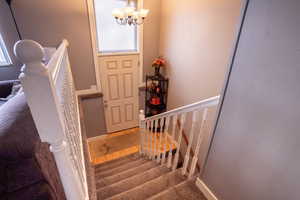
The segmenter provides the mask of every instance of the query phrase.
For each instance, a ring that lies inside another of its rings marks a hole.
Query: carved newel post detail
[[[65,139],[65,129],[60,108],[54,86],[53,80],[51,75],[46,67],[42,62],[45,55],[43,47],[35,41],[29,40],[23,40],[15,43],[14,51],[17,58],[23,63],[22,72],[19,78],[20,78],[24,92],[40,137],[42,141],[50,144],[50,149],[54,155],[66,196],[68,200],[84,200],[86,197],[84,190],[81,186],[79,177],[75,170],[70,158],[68,145]]]

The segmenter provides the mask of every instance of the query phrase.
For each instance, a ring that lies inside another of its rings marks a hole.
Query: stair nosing
[[[133,179],[139,176],[141,176],[141,175],[150,171],[153,170],[160,168],[161,168],[165,167],[160,165],[158,166],[157,166],[148,170],[141,172],[143,173],[137,174],[126,179],[124,179],[115,183],[111,184],[100,189],[97,189],[96,192],[98,192],[106,187],[109,187],[114,186],[123,182],[124,182],[129,179]],[[164,175],[164,174],[158,177],[156,178],[158,178]],[[152,179],[149,181],[153,180],[155,179]],[[144,183],[150,182],[148,181]],[[126,191],[132,190],[130,189]],[[168,172],[166,173],[171,173],[169,172]],[[143,182],[142,186],[144,184]],[[135,188],[134,186],[133,188]],[[120,192],[119,194],[121,194]]]
[[[108,164],[117,163],[119,162],[117,161],[130,161],[132,160],[128,160],[126,159],[136,158],[137,161],[138,159],[139,161],[140,157],[134,157],[138,155],[135,152],[134,154],[130,154],[130,155],[119,158],[112,160],[102,163],[98,164],[94,164],[93,166],[96,172],[97,171],[102,169],[100,168],[104,168],[105,169]],[[132,161],[134,161],[133,159]]]
[[[126,170],[110,176],[104,177],[102,179],[109,179],[113,177],[118,176],[122,174],[128,173],[129,171],[137,169],[141,167],[143,167],[148,164],[152,164],[156,165],[148,169],[148,170],[158,167],[156,166],[160,166],[156,163],[154,163],[150,161],[149,161],[147,162],[146,162],[140,165],[133,168],[130,168]],[[101,181],[101,178],[98,180],[96,180],[96,184]],[[141,171],[143,172],[139,173],[140,174],[146,171]],[[137,173],[136,175],[138,175]]]
[[[95,172],[95,174],[96,180],[99,176],[103,176],[103,174],[108,173],[108,172],[116,170],[121,168],[125,166],[124,165],[120,165],[122,166],[117,167],[107,170],[106,170],[99,172]],[[130,162],[127,164],[137,163],[141,161],[143,161],[147,162],[148,161],[142,158],[139,159],[132,162]],[[105,176],[102,178],[110,176],[108,175],[109,176]]]
[[[175,171],[171,171],[156,178],[146,182],[140,185],[130,189],[121,193],[115,195],[105,199],[108,200],[114,200],[112,199],[116,197],[117,196],[121,196],[119,195],[126,194],[128,192],[130,192],[136,189],[138,189],[144,187],[144,185],[149,184],[152,182],[153,182],[162,177],[165,177],[169,175],[169,174],[178,173],[178,170],[181,170],[181,168],[177,169]],[[161,166],[165,166],[165,167],[167,166],[163,165]]]
[[[152,196],[146,199],[147,200],[152,200],[160,196],[160,195],[164,195],[162,194],[166,193],[175,188],[193,181],[195,179],[193,178],[191,179],[186,179],[186,180],[171,187],[167,189]]]

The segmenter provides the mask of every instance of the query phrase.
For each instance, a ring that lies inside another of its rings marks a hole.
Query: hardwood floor
[[[139,150],[140,139],[139,128],[130,129],[118,132],[103,136],[99,138],[88,142],[89,149],[91,162],[94,164],[98,164],[117,159],[132,154],[137,153]],[[150,142],[146,146],[145,144],[146,150],[151,149],[155,146],[161,154],[163,152],[166,144],[166,150],[169,152],[170,148],[175,149],[176,145],[171,141],[169,137],[166,139],[162,138],[160,143],[160,133],[156,133],[156,140],[154,139],[153,134]],[[150,137],[150,134],[145,134],[149,137]],[[155,141],[156,141],[156,145],[155,145]]]
[[[136,153],[139,151],[139,128],[132,128],[134,129],[130,129],[110,134],[88,142],[91,162],[94,164],[98,164],[117,159],[131,154]]]

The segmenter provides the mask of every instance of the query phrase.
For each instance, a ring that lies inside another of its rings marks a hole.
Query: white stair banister
[[[85,168],[82,163],[83,155],[82,149],[78,150],[77,158],[72,157],[69,152],[72,152],[69,141],[66,137],[68,127],[65,126],[63,111],[61,107],[60,97],[55,86],[55,77],[60,77],[69,72],[67,68],[58,69],[54,68],[52,74],[52,69],[42,63],[44,56],[44,50],[42,46],[36,42],[31,40],[24,40],[16,43],[14,51],[17,58],[23,63],[22,71],[20,78],[24,92],[40,137],[42,141],[50,144],[50,150],[53,152],[65,193],[68,200],[84,200],[88,199],[87,190]],[[61,51],[64,53],[58,61],[66,65],[69,64],[67,56],[64,51]],[[65,40],[62,44],[61,49],[65,51],[68,44]],[[78,164],[77,169],[74,165],[74,160],[78,159]],[[79,149],[81,144],[76,140]],[[74,128],[74,132],[78,131],[76,127],[72,126]],[[81,172],[77,171],[78,167],[80,168]],[[57,54],[60,54],[59,50],[57,50]],[[77,120],[72,116],[72,120]],[[74,116],[74,113],[69,114]]]
[[[172,119],[173,126],[172,129],[171,141],[175,141],[176,126],[177,124],[177,115],[174,115]],[[169,151],[168,160],[167,167],[170,168],[171,168],[172,162],[172,150],[173,152],[172,145]]]
[[[189,142],[185,157],[183,167],[182,174],[185,175],[187,170],[188,164],[190,159],[190,155],[192,144],[192,143],[194,136],[195,128],[197,120],[198,112],[198,110],[194,110],[196,111],[193,111],[192,121],[192,125],[191,130],[189,136],[189,140],[188,140]]]
[[[158,153],[157,162],[160,163],[161,159],[161,150],[162,138],[163,132],[164,120],[166,119],[162,118],[160,120],[160,129],[159,136],[158,149]]]
[[[154,136],[154,155],[153,160],[157,159],[156,158],[157,155],[158,157],[158,150],[157,146],[158,142],[157,144],[158,138],[157,140],[158,130],[158,126],[159,122],[157,118],[154,122],[155,123]]]
[[[185,126],[186,114],[187,113],[182,113],[181,116],[180,124],[181,124],[180,126],[179,135],[176,148],[176,153],[174,158],[172,170],[174,171],[177,168],[179,159],[180,148],[182,139],[184,124]]]
[[[170,118],[168,115],[166,118],[164,132],[164,145],[163,149],[164,148],[162,157],[162,161],[161,164],[164,164],[165,162],[167,149],[168,139],[168,133]],[[170,148],[172,148],[172,144],[171,143]]]
[[[189,174],[189,176],[187,177],[191,178],[194,174],[198,160],[198,158],[202,141],[204,136],[204,128],[207,117],[208,110],[206,107],[203,112],[201,124],[199,134],[197,140],[197,142],[194,156],[192,160],[191,167]]]

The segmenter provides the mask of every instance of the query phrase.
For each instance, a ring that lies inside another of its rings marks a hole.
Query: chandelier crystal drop
[[[131,26],[132,25],[139,25],[143,24],[145,19],[147,16],[149,12],[149,10],[147,9],[142,9],[138,11],[133,7],[128,7],[130,6],[123,8],[118,8],[113,10],[112,13],[113,17],[115,18],[117,23],[121,25],[127,25],[127,24]]]

